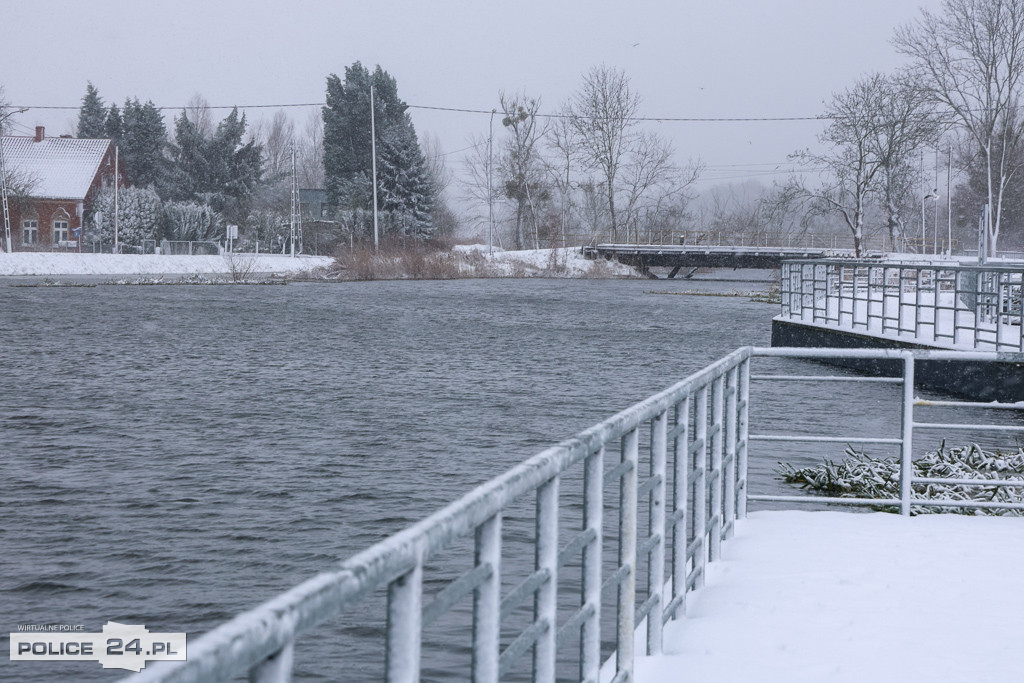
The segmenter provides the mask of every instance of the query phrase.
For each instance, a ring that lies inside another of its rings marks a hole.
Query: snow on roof
[[[108,139],[48,138],[36,142],[34,137],[5,136],[0,138],[4,162],[9,172],[22,174],[31,180],[33,184],[29,193],[32,197],[51,199],[85,199],[98,169],[111,143]]]

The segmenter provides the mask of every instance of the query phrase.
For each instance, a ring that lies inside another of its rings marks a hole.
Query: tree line
[[[928,228],[922,202],[938,201],[947,190],[936,186],[930,172],[923,170],[925,154],[943,158],[960,179],[953,193],[950,220],[965,246],[972,247],[978,231],[984,236],[984,248],[991,257],[1002,243],[1016,249],[1024,248],[1024,183],[1020,182],[1024,161],[1024,117],[1019,115],[1024,77],[1024,0],[946,0],[937,14],[923,9],[918,19],[897,29],[891,43],[909,62],[895,73],[870,73],[832,98],[823,114],[829,123],[819,138],[823,151],[798,151],[794,158],[820,171],[820,183],[792,180],[782,195],[802,204],[808,215],[838,216],[851,232],[858,255],[867,229],[880,223],[897,249],[928,251],[927,239],[909,235],[911,228]],[[920,211],[921,220],[914,226],[914,219]]]
[[[264,250],[284,249],[290,228],[292,175],[301,188],[326,189],[328,211],[311,222],[322,251],[329,253],[337,244],[362,242],[372,236],[371,144],[376,141],[378,205],[383,236],[423,240],[454,229],[455,217],[439,195],[444,186],[440,171],[427,162],[394,78],[378,66],[373,73],[357,62],[346,69],[344,80],[333,74],[327,78],[326,104],[307,124],[304,137],[296,132],[294,124],[281,111],[265,126],[252,127],[236,107],[215,125],[209,104],[198,94],[173,118],[170,132],[160,109],[151,102],[128,98],[122,107],[105,104],[97,89],[89,82],[80,107],[76,135],[81,138],[111,138],[118,147],[122,174],[129,186],[119,192],[118,238],[125,246],[139,248],[145,240],[223,240],[229,223],[240,226],[241,247],[261,245]],[[86,220],[84,240],[112,244],[114,228],[114,190],[100,191]],[[370,83],[374,84],[375,139],[370,141]]]

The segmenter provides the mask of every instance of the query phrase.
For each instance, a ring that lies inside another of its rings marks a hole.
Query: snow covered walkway
[[[1024,518],[929,515],[907,518],[896,514],[786,511],[753,513],[738,524],[736,537],[724,544],[724,560],[709,564],[707,585],[689,596],[687,617],[665,626],[665,655],[636,659],[636,680],[642,683],[723,681],[850,682],[968,682],[1024,680],[1024,597],[1020,582],[1024,566]]]

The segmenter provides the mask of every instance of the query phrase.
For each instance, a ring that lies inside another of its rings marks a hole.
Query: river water
[[[93,633],[108,620],[145,625],[153,632],[188,632],[192,638],[419,519],[540,450],[667,386],[743,344],[767,345],[776,307],[740,297],[673,296],[663,292],[694,289],[694,282],[585,280],[474,280],[254,286],[103,286],[76,289],[4,287],[0,313],[3,379],[0,400],[0,633],[14,632],[19,624],[80,624]],[[297,656],[296,677],[329,680],[376,680],[380,627],[341,619],[326,625]],[[2,670],[17,680],[111,680],[119,675],[97,663],[4,663]],[[425,667],[424,680],[464,679],[465,637],[454,626]],[[751,490],[783,490],[770,475],[775,457],[751,464],[762,476]],[[703,283],[709,292],[756,288],[748,283]],[[798,395],[798,409],[813,412],[821,396]],[[868,431],[894,426],[891,413],[865,425]]]

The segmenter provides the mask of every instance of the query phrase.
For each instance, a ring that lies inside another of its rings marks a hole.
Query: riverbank
[[[166,275],[230,275],[245,269],[246,273],[287,276],[329,266],[335,260],[326,256],[306,256],[292,257],[276,254],[178,255],[150,255],[81,253],[16,252],[11,254],[0,253],[0,277],[47,276],[114,276],[137,275],[153,276]]]
[[[411,251],[374,253],[370,251],[343,253],[339,259],[329,256],[289,256],[276,254],[158,255],[30,252],[0,253],[0,277],[123,276],[161,276],[218,275],[240,280],[256,276],[276,276],[300,279],[335,280],[445,279],[470,278],[547,277],[582,278],[624,278],[641,277],[635,269],[613,262],[586,260],[576,248],[516,251],[490,250],[484,245],[458,245],[450,251],[423,252]]]

